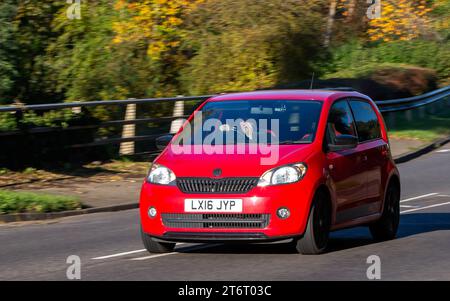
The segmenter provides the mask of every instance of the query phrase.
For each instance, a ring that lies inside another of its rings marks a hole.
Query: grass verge
[[[389,120],[386,120],[389,131],[389,135],[391,138],[406,139],[415,139],[422,140],[426,142],[431,142],[437,139],[450,136],[450,107],[440,108],[439,113],[432,115],[428,114],[422,118],[418,117],[417,113],[410,122],[407,120],[402,112],[399,113],[394,124],[389,124]]]
[[[78,201],[76,197],[41,194],[26,192],[18,192],[14,191],[0,190],[0,214],[21,213],[36,213],[55,212],[82,209],[82,204]]]

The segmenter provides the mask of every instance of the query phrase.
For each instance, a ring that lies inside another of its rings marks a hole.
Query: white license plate
[[[184,208],[186,212],[243,212],[243,204],[242,199],[185,199]]]

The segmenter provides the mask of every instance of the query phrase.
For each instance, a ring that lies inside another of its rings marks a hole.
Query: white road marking
[[[410,198],[403,200],[400,201],[401,203],[415,200],[428,197],[433,196],[439,194],[437,193],[430,193],[428,194],[422,195]]]
[[[146,251],[146,249],[138,249],[140,250],[136,250],[125,252],[120,253],[104,256],[103,256],[92,258],[90,259],[97,260],[111,258],[115,257],[124,256],[126,255],[138,253]]]
[[[130,260],[135,261],[139,261],[151,259],[160,257],[174,255],[178,254],[182,254],[182,252],[178,252],[176,251],[174,252],[161,254],[157,254],[143,257],[139,257],[130,259]],[[222,244],[205,244],[203,245],[199,245],[191,247],[184,248],[183,251],[191,251],[209,248],[220,245]]]
[[[131,260],[135,261],[144,260],[160,257],[172,255],[179,254],[178,252],[170,252],[172,253],[167,253],[152,255],[143,257],[133,258],[129,260]]]
[[[148,250],[144,249],[138,249],[140,250],[136,250],[119,253],[103,256],[91,258],[91,259],[96,260],[112,258],[117,257],[133,254],[138,253],[145,252]],[[186,243],[178,243],[178,245],[182,245]]]
[[[401,214],[410,212],[414,212],[415,211],[427,209],[441,206],[448,205],[450,204],[450,202],[446,202],[446,203],[435,204],[433,205],[423,207],[412,209],[402,211]]]
[[[436,151],[436,153],[443,153],[450,152],[450,149],[444,149]]]
[[[419,206],[405,205],[400,205],[400,207],[409,208],[418,208]]]

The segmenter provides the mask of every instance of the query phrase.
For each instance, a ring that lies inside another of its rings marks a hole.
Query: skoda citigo
[[[162,136],[156,142],[163,151],[154,161],[143,184],[140,199],[141,232],[144,245],[149,252],[171,252],[177,242],[263,242],[291,239],[294,251],[304,254],[317,254],[326,250],[330,231],[356,226],[368,226],[375,240],[387,240],[395,238],[399,222],[400,177],[391,155],[386,128],[382,116],[371,98],[357,92],[337,90],[282,90],[227,94],[210,98],[200,105],[174,136]]]

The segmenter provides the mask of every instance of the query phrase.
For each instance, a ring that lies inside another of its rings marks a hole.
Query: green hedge
[[[67,127],[71,121],[84,117],[82,113],[79,114],[73,113],[71,109],[63,109],[61,110],[52,110],[39,115],[32,111],[28,111],[24,112],[22,116],[17,119],[13,113],[0,113],[0,131],[8,131],[15,130],[19,128],[47,127]]]
[[[0,190],[0,214],[17,213],[25,213],[23,212],[32,213],[57,212],[61,211],[81,209],[82,207],[81,203],[75,197],[40,194],[25,192],[20,192]]]
[[[435,70],[439,79],[444,80],[450,78],[450,41],[436,42],[438,41],[416,40],[409,41],[398,41],[387,43],[373,43],[365,44],[358,41],[349,42],[332,50],[332,57],[331,62],[326,68],[325,73],[328,74],[351,69],[358,69],[365,65],[382,64],[404,64],[417,66]]]

